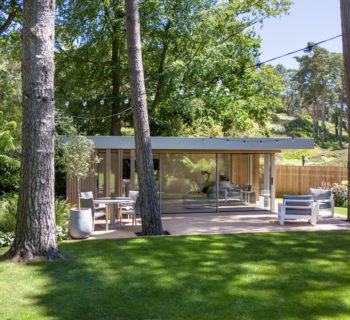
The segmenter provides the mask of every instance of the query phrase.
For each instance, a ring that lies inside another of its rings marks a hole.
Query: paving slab
[[[253,212],[230,212],[208,213],[174,214],[162,214],[162,221],[163,229],[168,231],[172,235],[192,235],[248,233],[277,232],[310,231],[350,230],[350,223],[345,221],[346,216],[337,214],[333,217],[322,217],[317,221],[317,225],[313,226],[305,221],[286,221],[284,226],[279,225],[277,218],[277,213],[261,211],[262,212],[255,211]],[[130,221],[125,220],[124,227],[107,231],[102,228],[103,221],[97,223],[95,233],[89,239],[98,239],[129,238],[136,237],[135,231],[141,231],[140,220],[135,230]]]

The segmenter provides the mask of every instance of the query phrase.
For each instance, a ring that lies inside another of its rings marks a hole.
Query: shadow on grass
[[[50,284],[42,295],[31,296],[32,302],[45,307],[46,316],[55,319],[246,319],[313,319],[318,318],[337,319],[346,318],[350,313],[349,289],[350,275],[349,267],[350,247],[350,232],[298,233],[276,234],[253,234],[125,239],[73,242],[60,244],[60,248],[67,260],[50,263],[34,264],[30,266],[44,276],[50,278]]]

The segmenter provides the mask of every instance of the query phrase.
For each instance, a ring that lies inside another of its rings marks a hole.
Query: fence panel
[[[310,186],[316,188],[320,186],[322,182],[339,183],[344,180],[347,180],[347,167],[336,167],[314,166],[288,166],[276,165],[276,196],[280,196],[284,194],[308,194]]]

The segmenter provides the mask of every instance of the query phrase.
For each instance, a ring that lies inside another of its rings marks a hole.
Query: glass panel
[[[161,162],[160,168],[161,172],[160,176],[161,194],[161,206],[162,212],[196,212],[215,211],[216,207],[216,193],[215,189],[216,173],[216,154],[163,154],[160,156]]]
[[[128,196],[129,194],[131,183],[131,154],[129,151],[125,151],[123,152],[122,169],[122,196]]]
[[[99,164],[98,165],[98,197],[102,197],[105,196],[105,182],[106,174],[105,176],[106,160],[106,153],[104,152],[98,152],[98,156],[101,160]]]
[[[111,156],[110,175],[110,194],[107,196],[119,196],[118,193],[118,178],[119,158],[119,153],[117,152],[111,152]]]
[[[259,156],[259,180],[260,192],[257,205],[261,208],[268,209],[270,209],[270,182],[271,178],[270,171],[270,155],[268,154],[262,154],[260,155]]]

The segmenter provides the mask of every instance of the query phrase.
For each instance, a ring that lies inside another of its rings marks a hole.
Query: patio
[[[335,214],[334,218],[320,218],[315,227],[306,222],[300,221],[286,221],[284,226],[280,226],[277,220],[277,213],[269,211],[250,211],[246,212],[230,212],[208,213],[176,214],[163,214],[162,219],[163,229],[168,231],[172,235],[190,235],[225,234],[250,233],[282,232],[299,231],[315,231],[350,230],[350,223],[345,222],[345,216],[339,214]],[[98,224],[103,224],[104,220],[99,220],[97,223],[95,234],[88,239],[98,239],[129,238],[136,237],[135,233],[130,221],[124,220],[125,224],[123,228],[106,231]],[[138,230],[142,229],[138,220]]]

